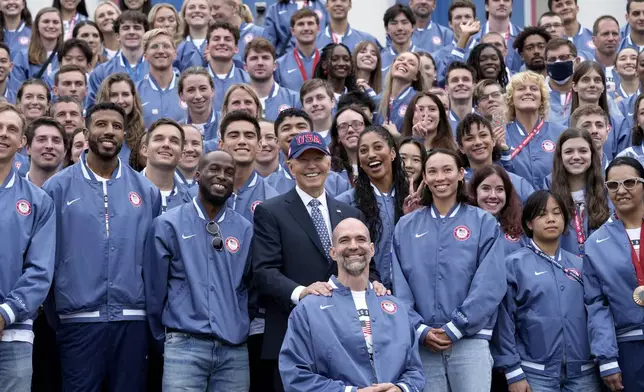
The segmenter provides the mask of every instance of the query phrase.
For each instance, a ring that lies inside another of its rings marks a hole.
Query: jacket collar
[[[332,275],[329,280],[328,282],[332,287],[336,292],[336,290],[340,292],[349,293],[351,290],[347,287],[343,285],[340,282],[335,275]],[[367,290],[373,290],[373,284],[369,281],[368,284]]]
[[[208,221],[207,214],[205,213],[205,209],[202,203],[198,199],[198,197],[193,197],[192,201],[193,205],[195,208],[199,217],[200,218],[205,221]],[[226,213],[226,209],[228,208],[223,207],[215,218],[216,223],[220,223],[224,220]]]
[[[88,166],[86,161],[87,151],[85,151],[81,154],[79,162],[82,172],[85,179],[94,181],[98,181],[95,174]],[[112,174],[111,179],[119,179],[122,174],[122,163],[120,158],[118,158],[118,164],[116,170]]]

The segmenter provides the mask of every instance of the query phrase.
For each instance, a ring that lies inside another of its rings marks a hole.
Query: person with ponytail
[[[588,342],[591,334],[588,330],[586,309],[584,305],[584,283],[582,279],[582,259],[564,249],[561,244],[561,237],[571,218],[563,199],[550,191],[541,190],[534,193],[528,200],[522,212],[521,221],[523,230],[530,239],[527,246],[505,257],[506,275],[506,293],[499,309],[494,341],[496,348],[494,358],[495,365],[503,369],[511,392],[543,391],[556,392],[574,391],[600,392],[600,383],[597,374],[597,365],[593,360]]]
[[[381,126],[369,126],[359,135],[358,144],[358,173],[354,188],[336,197],[337,200],[352,205],[362,212],[372,240],[376,249],[374,257],[375,264],[381,278],[381,283],[390,290],[392,286],[391,253],[391,245],[395,225],[403,214],[403,203],[408,193],[408,184],[396,143],[388,131]]]
[[[606,87],[606,76],[602,66],[593,61],[585,61],[578,65],[572,77],[572,94],[570,110],[566,112],[567,123],[569,123],[570,115],[580,106],[590,104],[598,105],[609,114],[609,121],[610,131],[605,145],[603,151],[609,160],[613,159],[618,153],[628,146],[629,140],[629,131],[628,126],[618,108],[613,102],[609,102]]]
[[[435,149],[428,154],[423,177],[426,188],[421,203],[423,207],[400,218],[394,230],[392,249],[393,293],[407,305],[419,338],[421,359],[427,380],[424,391],[440,392],[457,391],[480,392],[490,390],[493,363],[489,343],[496,320],[497,309],[506,291],[504,258],[505,250],[497,220],[488,212],[468,204],[463,164],[457,153],[451,150]]]

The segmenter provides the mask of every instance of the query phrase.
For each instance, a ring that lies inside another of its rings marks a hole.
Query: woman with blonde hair
[[[192,66],[200,66],[204,65],[204,53],[208,44],[207,38],[210,18],[209,4],[207,0],[186,0],[181,7],[180,18],[182,22],[181,33],[183,41],[182,40],[177,49],[177,56],[175,62],[181,72],[182,71]]]
[[[507,146],[510,151],[509,161],[503,162],[507,170],[525,178],[536,189],[542,189],[544,185],[543,179],[552,172],[553,159],[557,141],[561,133],[565,130],[564,126],[546,121],[549,109],[549,93],[544,78],[540,75],[531,71],[527,71],[516,74],[512,77],[507,87],[506,102],[508,123],[505,128],[505,134],[502,141],[497,140],[497,144]]]
[[[114,58],[119,49],[119,41],[116,33],[114,30],[114,23],[121,13],[121,11],[117,5],[111,0],[104,0],[99,3],[94,13],[94,20],[103,36],[103,49],[104,47],[103,55],[108,59]]]
[[[378,109],[378,113],[375,123],[386,127],[392,134],[396,138],[400,136],[399,130],[402,129],[403,122],[408,105],[417,92],[425,90],[425,81],[423,72],[421,68],[421,60],[418,54],[411,52],[405,52],[398,55],[393,62],[386,77],[384,90],[375,98]]]
[[[10,82],[17,87],[26,80],[33,78],[40,79],[53,78],[55,71],[59,68],[57,54],[63,42],[63,30],[62,21],[60,13],[56,8],[51,7],[47,7],[40,10],[36,16],[32,33],[32,37],[27,50],[16,53],[14,59],[14,66],[11,71]]]
[[[356,86],[373,97],[382,92],[382,63],[379,49],[376,44],[370,41],[362,41],[355,46],[352,53],[352,57],[355,70]]]
[[[112,102],[122,107],[126,115],[125,120],[125,128],[126,132],[123,146],[119,155],[123,161],[128,162],[132,147],[136,145],[139,138],[145,132],[142,107],[141,102],[133,81],[126,73],[116,73],[108,76],[101,84],[96,100],[96,104],[104,102]]]
[[[179,24],[181,20],[177,11],[171,3],[158,3],[153,6],[148,15],[148,21],[151,29],[163,28],[169,31],[175,38],[175,42],[178,44],[183,38],[179,32]]]

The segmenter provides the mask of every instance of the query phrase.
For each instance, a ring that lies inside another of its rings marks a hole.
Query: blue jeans
[[[218,392],[248,392],[250,384],[248,353],[246,345],[231,346],[214,339],[203,339],[189,334],[172,332],[166,334],[164,352],[163,391],[168,392],[180,391],[185,392],[197,391]]]
[[[599,392],[601,389],[601,383],[597,373],[592,373],[572,378],[547,376],[539,374],[525,372],[526,378],[532,392],[576,392],[580,391],[587,392]]]
[[[426,347],[420,347],[420,355],[426,379],[424,392],[459,392],[463,391],[472,392],[489,392],[491,387],[491,374],[493,363],[488,341],[483,339],[461,339],[453,344],[452,348],[439,353],[432,352]]]
[[[11,342],[4,342],[0,341],[0,392],[31,392],[32,366],[32,351],[33,347],[31,343],[15,341]]]

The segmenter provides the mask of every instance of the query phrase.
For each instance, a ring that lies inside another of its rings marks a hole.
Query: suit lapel
[[[325,252],[318,234],[311,217],[306,207],[305,207],[294,187],[288,194],[288,196],[285,200],[287,204],[287,210],[291,215],[294,218],[316,246],[322,255],[326,258]]]
[[[335,199],[327,196],[327,204],[328,206],[332,232],[338,224],[344,219],[344,217],[341,206],[337,203]]]

